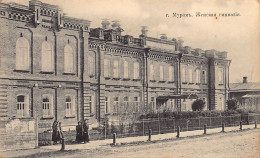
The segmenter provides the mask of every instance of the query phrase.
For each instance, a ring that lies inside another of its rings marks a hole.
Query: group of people
[[[88,143],[89,141],[89,135],[88,131],[89,127],[86,120],[83,122],[79,121],[77,126],[76,127],[76,140],[78,143],[85,142],[83,143]],[[52,129],[53,131],[52,136],[52,140],[54,143],[52,144],[57,144],[58,142],[62,143],[62,139],[64,139],[64,137],[61,127],[61,122],[60,122],[56,120],[53,122]]]
[[[85,142],[83,143],[88,143],[89,141],[89,135],[88,130],[89,128],[87,123],[86,120],[83,122],[79,121],[77,126],[76,127],[76,140],[78,143]]]

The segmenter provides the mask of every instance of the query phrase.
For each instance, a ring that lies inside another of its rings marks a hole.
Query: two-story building
[[[88,119],[90,124],[97,123],[105,118],[116,119],[121,119],[122,114],[128,114],[137,116],[144,113],[166,110],[172,110],[184,111],[191,110],[191,103],[197,98],[202,98],[206,103],[206,110],[224,110],[228,95],[229,71],[230,60],[227,59],[227,52],[221,52],[214,50],[193,49],[187,46],[182,46],[182,41],[174,39],[169,39],[163,34],[160,39],[149,37],[146,27],[142,28],[141,35],[137,38],[130,35],[122,35],[123,30],[118,22],[114,22],[110,27],[110,21],[104,20],[100,28],[90,28],[90,21],[66,16],[58,6],[48,4],[35,0],[29,2],[29,7],[15,3],[0,4],[1,52],[0,73],[1,91],[0,108],[1,126],[5,129],[7,124],[14,119],[30,119],[37,120],[37,129],[39,133],[50,129],[54,120],[59,120],[67,128],[74,127],[79,120]]]

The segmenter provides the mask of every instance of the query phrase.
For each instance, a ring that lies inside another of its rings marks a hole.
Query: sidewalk
[[[41,152],[48,152],[59,151],[61,148],[61,144],[56,145],[46,146],[45,146],[35,149],[22,150],[10,151],[3,152],[1,155],[6,155],[10,157],[15,156],[24,156],[33,154]],[[96,149],[102,147],[108,147],[112,144],[113,140],[114,139],[105,139],[107,140],[102,140],[90,141],[90,143],[84,144],[77,144],[65,145],[65,150],[77,150]],[[137,137],[117,138],[116,141],[116,145],[125,144],[129,144],[145,142],[148,140],[148,136],[139,136]],[[171,139],[179,139],[177,138],[176,137],[176,133],[169,133],[165,134],[155,135],[150,136],[152,141],[157,141]],[[203,135],[204,130],[196,130],[194,131],[190,131],[180,132],[180,138],[182,138],[194,136],[198,136]],[[215,128],[213,129],[207,129],[207,134],[214,134],[222,132],[222,128]],[[236,127],[225,127],[225,132],[238,131],[239,131],[239,126],[234,126]],[[253,124],[251,125],[243,125],[243,130],[248,129],[254,129],[255,125]],[[259,128],[260,124],[258,124]]]

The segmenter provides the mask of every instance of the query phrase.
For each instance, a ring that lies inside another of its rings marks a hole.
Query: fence
[[[207,128],[218,128],[222,126],[222,122],[226,127],[239,126],[241,121],[245,124],[254,124],[255,121],[260,122],[260,114],[252,114],[248,113],[245,118],[241,115],[226,116],[216,117],[203,117],[187,119],[162,118],[150,119],[143,119],[135,122],[111,121],[106,120],[103,122],[103,126],[99,128],[100,132],[102,133],[100,139],[104,139],[113,138],[113,133],[117,133],[117,137],[144,136],[147,135],[150,128],[154,134],[172,133],[177,132],[178,125],[181,131],[186,131],[201,130],[205,127],[203,126],[207,124]]]
[[[90,140],[111,139],[113,138],[113,133],[116,133],[117,137],[126,137],[143,136],[148,135],[150,128],[153,134],[173,133],[177,132],[177,127],[180,126],[180,131],[184,131],[203,130],[205,124],[209,128],[217,128],[222,127],[222,123],[224,123],[226,127],[239,126],[241,121],[245,124],[254,124],[255,121],[260,122],[260,114],[251,114],[249,113],[245,115],[239,115],[241,114],[231,116],[213,117],[203,117],[187,119],[163,118],[150,119],[132,120],[125,120],[117,121],[116,119],[113,121],[109,120],[105,120],[102,122],[100,122],[100,126],[89,130]],[[73,125],[63,125],[62,128],[64,131],[65,143],[75,143],[76,133],[75,128],[76,130],[76,125],[72,126]],[[39,133],[39,145],[51,145],[51,138],[52,132],[50,128],[49,132]]]

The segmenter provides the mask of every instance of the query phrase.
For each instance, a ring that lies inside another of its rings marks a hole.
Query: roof
[[[237,92],[252,91],[260,91],[260,82],[250,82],[246,83],[230,83],[230,91],[233,92]]]

